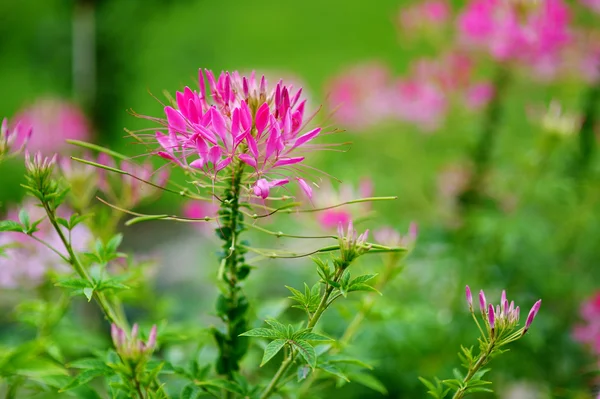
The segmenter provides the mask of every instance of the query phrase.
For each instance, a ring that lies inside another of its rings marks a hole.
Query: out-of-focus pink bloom
[[[398,231],[391,227],[386,227],[380,228],[374,231],[374,237],[377,243],[387,246],[392,247],[399,247],[412,248],[415,244],[418,234],[418,228],[417,223],[411,222],[407,234],[401,235]]]
[[[217,227],[215,219],[217,217],[219,206],[216,202],[211,202],[196,200],[190,200],[185,203],[182,210],[184,217],[192,219],[198,219],[209,218],[213,221],[199,221],[193,225],[201,231],[207,233]]]
[[[589,347],[595,356],[600,356],[600,292],[598,292],[581,304],[580,313],[582,323],[575,326],[572,333],[575,340]]]
[[[562,55],[561,65],[562,71],[565,75],[569,75],[577,79],[580,79],[587,83],[592,84],[600,81],[600,32],[595,30],[582,30],[580,29],[573,32],[573,39],[571,45],[565,48]]]
[[[548,0],[537,2],[493,0],[471,0],[461,14],[458,20],[461,39],[467,45],[484,49],[493,57],[500,61],[518,61],[534,66],[544,64],[551,65],[570,38],[569,31],[570,14],[566,4],[561,0]]]
[[[217,77],[209,70],[199,72],[199,91],[194,91],[188,87],[176,94],[176,106],[165,106],[166,120],[159,120],[167,132],[157,131],[153,139],[159,146],[156,154],[178,166],[214,182],[219,179],[220,174],[231,165],[245,164],[252,172],[244,176],[244,184],[250,183],[255,194],[263,199],[267,198],[272,187],[284,185],[291,181],[285,176],[298,177],[305,158],[302,154],[315,147],[310,142],[320,134],[322,128],[316,128],[305,132],[305,126],[311,118],[305,118],[306,101],[301,98],[302,89],[295,90],[291,85],[285,85],[282,80],[269,90],[265,76],[257,79],[253,72],[249,77],[242,76],[237,72],[223,72]],[[205,78],[210,88],[210,98],[205,91]]]
[[[449,20],[451,16],[451,11],[447,2],[443,0],[427,0],[402,8],[399,13],[398,20],[399,26],[402,32],[410,35],[416,32],[435,30],[440,30]]]
[[[165,169],[155,170],[152,164],[148,161],[142,164],[137,164],[132,162],[122,161],[117,165],[112,157],[103,153],[98,156],[97,163],[122,170],[131,175],[120,174],[99,168],[97,172],[99,179],[98,187],[103,192],[122,206],[129,208],[137,205],[144,200],[156,196],[160,191],[156,186],[162,187],[167,183],[169,176],[169,172]],[[154,186],[145,182],[153,183]]]
[[[495,92],[495,88],[491,83],[487,82],[481,82],[474,84],[466,90],[465,97],[465,103],[469,109],[476,110],[481,109],[487,105],[493,97]]]
[[[600,14],[600,0],[580,0],[581,4],[582,4],[590,9],[595,12],[599,14]]]
[[[469,182],[470,174],[469,169],[465,165],[457,164],[451,164],[444,167],[438,175],[438,192],[443,202],[450,202],[454,206],[458,197],[466,188]]]
[[[442,91],[431,82],[409,79],[397,81],[391,100],[393,108],[392,115],[398,119],[416,125],[425,131],[432,131],[436,129],[440,126],[446,115],[448,104],[446,97]]]
[[[373,187],[372,182],[368,179],[362,179],[357,190],[350,184],[346,183],[342,183],[337,190],[327,181],[322,184],[318,193],[313,198],[313,202],[316,208],[323,208],[344,203],[353,200],[371,197],[373,194]],[[331,230],[337,227],[339,224],[346,225],[352,221],[365,216],[370,212],[371,208],[369,201],[360,203],[353,204],[321,211],[317,213],[317,218],[322,228],[326,230]]]
[[[56,254],[48,248],[34,239],[22,233],[12,232],[0,232],[0,247],[4,247],[3,253],[0,257],[0,288],[7,288],[30,287],[40,284],[47,272],[53,270],[60,272],[69,272],[69,266]],[[38,226],[39,231],[35,232],[34,236],[46,242],[67,257],[67,252],[59,236],[48,221],[44,220]],[[73,230],[71,234],[71,244],[76,251],[85,251],[89,243],[93,238],[91,233],[85,225],[79,224]],[[33,202],[26,202],[20,207],[28,212],[31,222],[37,221],[46,215],[42,208],[35,206]],[[18,210],[12,209],[7,216],[7,220],[18,221]]]
[[[385,65],[375,62],[361,64],[348,69],[332,79],[327,86],[329,108],[335,111],[333,116],[337,122],[344,126],[355,129],[364,129],[382,122],[388,116],[389,110],[388,95],[392,80],[390,71]]]
[[[70,139],[86,141],[90,139],[92,135],[89,122],[81,110],[75,105],[60,99],[45,98],[39,100],[22,110],[13,118],[12,123],[13,128],[19,125],[20,138],[19,144],[26,141],[30,131],[35,132],[29,140],[28,147],[29,151],[40,151],[47,155],[65,150],[70,145],[64,141]]]

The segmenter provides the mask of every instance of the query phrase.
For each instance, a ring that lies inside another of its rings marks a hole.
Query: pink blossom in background
[[[600,80],[600,31],[588,30],[582,30],[580,29],[573,32],[573,41],[572,45],[568,46],[563,53],[562,67],[565,73],[583,81],[589,84],[594,84]]]
[[[4,252],[0,258],[0,288],[7,288],[30,287],[40,284],[47,272],[53,270],[60,272],[69,272],[69,266],[52,251],[32,238],[21,233],[13,232],[0,232],[0,246],[5,247]],[[38,225],[39,231],[34,236],[48,243],[64,255],[67,256],[64,246],[58,235],[48,221],[44,220]],[[85,225],[80,224],[73,229],[71,236],[73,248],[77,251],[84,251],[93,238],[91,233]],[[45,216],[45,211],[30,201],[25,203],[20,207],[27,210],[32,222],[36,221]],[[5,219],[18,221],[18,209],[12,209]]]
[[[491,83],[485,82],[482,82],[474,84],[468,88],[465,93],[465,103],[468,108],[472,110],[479,110],[483,108],[491,101],[493,97],[495,92],[495,88]]]
[[[377,243],[391,247],[404,247],[409,248],[414,246],[418,236],[418,224],[411,222],[407,233],[403,235],[393,228],[388,226],[374,230],[373,234]]]
[[[382,122],[388,115],[388,94],[392,82],[391,73],[385,65],[375,62],[357,65],[348,69],[332,79],[328,84],[326,91],[328,98],[329,109],[333,111],[333,118],[341,125],[354,129],[364,129]]]
[[[176,94],[176,106],[168,106],[164,108],[166,119],[143,117],[159,123],[163,126],[150,140],[159,146],[155,154],[177,166],[200,175],[213,183],[219,179],[219,174],[229,166],[239,161],[247,165],[252,172],[246,178],[250,179],[253,193],[263,199],[267,199],[272,188],[287,185],[293,178],[303,190],[307,186],[302,173],[304,154],[316,148],[310,142],[321,133],[321,127],[306,131],[306,124],[314,117],[305,115],[306,100],[302,98],[302,88],[297,89],[280,81],[273,87],[269,88],[265,77],[257,78],[253,72],[248,76],[242,76],[237,72],[222,72],[217,78],[211,70],[199,71],[198,77],[200,91],[194,91],[188,87]],[[208,82],[210,97],[206,94],[205,78]]]
[[[219,206],[217,202],[212,202],[196,200],[189,200],[184,203],[182,210],[184,217],[194,219],[201,219],[207,217],[212,218],[216,218],[218,215]],[[208,233],[217,227],[217,220],[211,221],[200,221],[192,224],[197,228],[201,231]]]
[[[600,0],[580,0],[580,3],[583,5],[587,7],[596,13],[600,14]]]
[[[393,107],[392,116],[402,121],[414,124],[424,131],[430,132],[439,128],[445,118],[448,107],[448,102],[444,93],[434,84],[430,82],[416,79],[401,79],[396,82],[391,101]]]
[[[371,180],[364,178],[359,184],[358,191],[353,185],[346,183],[340,184],[337,190],[327,181],[322,184],[319,191],[313,198],[313,203],[316,208],[322,208],[340,204],[349,201],[373,196],[373,186]],[[369,202],[364,202],[325,210],[316,213],[318,222],[324,230],[332,230],[337,228],[341,224],[345,226],[352,221],[365,216],[371,211],[371,206]]]
[[[18,124],[23,135],[21,142],[26,139],[25,135],[30,129],[34,132],[28,143],[28,150],[33,153],[39,151],[47,155],[66,150],[70,145],[64,140],[71,139],[86,141],[90,140],[92,136],[90,124],[81,110],[74,104],[56,98],[44,98],[21,110],[12,120],[13,129]]]
[[[563,47],[569,43],[570,37],[569,29],[570,13],[566,4],[561,0],[546,0],[529,4],[515,1],[493,0],[471,0],[457,19],[462,42],[466,45],[486,50],[495,59],[501,61],[519,61],[533,66],[550,65],[556,60]]]
[[[589,347],[593,355],[600,356],[600,291],[581,304],[580,315],[583,323],[576,325],[573,329],[573,338],[577,341]]]
[[[412,34],[419,31],[440,29],[448,22],[451,16],[451,11],[447,2],[443,0],[429,0],[410,5],[410,6],[401,8],[398,17],[398,23],[400,28],[403,33]]]

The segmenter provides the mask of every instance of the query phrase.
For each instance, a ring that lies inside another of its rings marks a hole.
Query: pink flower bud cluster
[[[0,160],[5,157],[20,153],[24,150],[32,135],[32,129],[25,130],[18,122],[12,129],[9,129],[8,120],[4,117],[0,126]]]
[[[347,230],[344,230],[344,226],[340,223],[338,226],[338,242],[339,242],[341,258],[349,263],[357,257],[370,250],[370,246],[366,245],[369,232],[368,228],[360,236],[354,228],[352,221],[350,221],[347,226]]]
[[[514,301],[508,302],[505,289],[502,291],[500,303],[495,306],[490,303],[488,304],[483,289],[479,293],[479,307],[484,320],[489,329],[493,335],[497,335],[507,331],[509,332],[513,330],[518,326],[520,317],[520,310],[519,306],[515,306]],[[538,300],[531,309],[526,320],[524,328],[522,330],[522,335],[528,331],[541,306],[541,300]],[[467,303],[471,312],[473,312],[473,299],[470,287],[467,285],[465,290]]]
[[[248,78],[237,73],[222,72],[218,78],[209,70],[199,72],[199,92],[185,86],[184,92],[176,92],[176,105],[165,107],[166,121],[161,121],[166,127],[166,132],[157,131],[154,138],[159,145],[158,155],[178,166],[203,175],[214,182],[223,174],[231,176],[223,171],[230,166],[247,165],[251,172],[246,175],[244,183],[249,182],[256,196],[266,199],[273,187],[287,185],[293,177],[307,194],[311,196],[310,188],[299,174],[305,158],[302,154],[313,148],[309,143],[320,134],[322,128],[316,128],[304,133],[308,120],[305,116],[306,101],[302,99],[302,89],[296,90],[280,81],[270,90],[264,76],[257,80],[253,72]],[[211,90],[208,96],[205,90],[205,77]]]
[[[135,362],[139,361],[150,356],[156,348],[157,338],[157,329],[156,325],[153,325],[149,333],[148,338],[145,342],[138,337],[139,327],[137,323],[132,326],[131,334],[129,335],[121,328],[114,324],[111,325],[111,334],[113,342],[118,354],[125,360],[131,360]]]

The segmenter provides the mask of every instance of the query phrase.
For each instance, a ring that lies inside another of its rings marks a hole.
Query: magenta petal
[[[204,167],[205,162],[203,158],[202,157],[198,159],[191,162],[189,165],[194,168],[201,169]]]
[[[250,151],[255,159],[258,159],[259,153],[258,155],[258,150],[256,142],[254,138],[251,134],[247,134],[246,137],[246,142]]]
[[[293,148],[299,147],[315,138],[315,137],[319,135],[321,128],[316,128],[298,138],[295,142]]]
[[[254,188],[253,189],[255,195],[259,196],[264,199],[266,199],[269,195],[270,188],[269,184],[266,179],[259,179],[255,184]]]
[[[313,197],[312,196],[313,192],[312,187],[309,186],[305,180],[301,178],[297,178],[298,183],[303,192],[306,194],[309,199]]]
[[[274,167],[283,166],[287,165],[294,164],[301,162],[306,158],[303,157],[293,157],[289,158],[285,158],[279,159],[276,163],[275,161]]]
[[[171,141],[170,137],[159,132],[156,132],[155,137],[158,143],[160,144],[163,149],[170,153],[172,153],[174,148],[173,144]]]
[[[228,142],[227,141],[227,137],[228,133],[226,123],[223,117],[220,112],[218,112],[214,106],[211,110],[211,115],[212,125],[214,129],[221,138],[224,143]]]
[[[209,150],[208,155],[208,159],[212,164],[216,165],[220,159],[222,154],[222,149],[218,146],[214,146]]]
[[[257,166],[257,164],[256,159],[251,156],[252,155],[247,154],[243,153],[245,154],[240,154],[238,157],[241,161],[247,164],[252,167],[256,168]]]
[[[216,167],[215,168],[216,171],[219,171],[227,167],[232,161],[232,157],[227,157],[227,158],[217,163]]]
[[[182,115],[178,111],[168,105],[164,110],[166,114],[169,127],[179,133],[183,133],[186,132],[187,128],[186,122]]]
[[[269,120],[270,113],[268,103],[263,103],[258,109],[256,113],[255,122],[256,127],[257,131],[257,137],[259,138],[262,134],[266,127]]]
[[[269,181],[269,186],[272,187],[281,186],[289,183],[289,179],[277,179],[270,182]]]

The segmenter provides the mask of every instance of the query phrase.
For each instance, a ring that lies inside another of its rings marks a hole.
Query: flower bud
[[[487,305],[486,298],[483,290],[480,290],[479,297],[480,311],[481,309],[482,314],[484,314],[486,313]]]
[[[494,308],[492,304],[489,304],[488,311],[488,320],[491,330],[494,330],[495,326],[495,313]]]
[[[533,306],[530,311],[528,315],[523,333],[524,335],[530,327],[539,310],[541,306],[541,300],[540,298]]]
[[[466,298],[469,308],[470,311],[473,312],[473,308],[472,304],[473,298],[472,300],[472,295],[470,287],[467,284],[465,289],[466,293]]]

